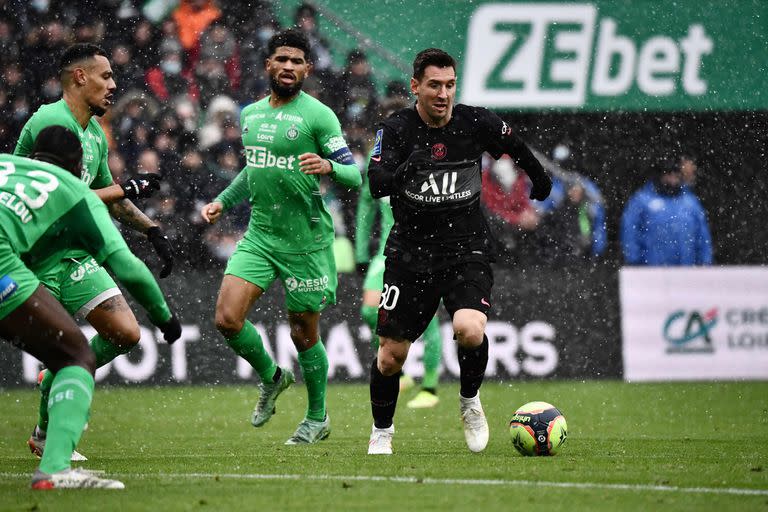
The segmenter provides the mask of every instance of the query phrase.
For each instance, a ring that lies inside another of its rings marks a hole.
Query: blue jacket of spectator
[[[621,238],[625,264],[632,265],[667,266],[682,265],[709,265],[713,262],[711,237],[705,212],[697,197],[690,189],[683,187],[680,193],[675,195],[667,195],[659,193],[654,183],[650,181],[635,193],[629,200],[623,212],[621,223]]]

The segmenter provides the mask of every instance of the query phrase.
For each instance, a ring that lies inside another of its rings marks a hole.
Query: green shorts
[[[378,255],[371,258],[365,277],[363,285],[363,290],[376,290],[381,291],[383,288],[383,279],[385,268],[386,257],[383,255]]]
[[[69,313],[79,319],[84,318],[101,303],[114,296],[121,295],[121,291],[107,271],[90,256],[86,256],[78,260],[72,259],[64,259],[56,266],[39,276],[41,281]]]
[[[0,319],[4,318],[17,308],[33,294],[41,283],[32,271],[28,269],[7,241],[0,234]]]
[[[336,302],[337,276],[333,250],[332,246],[306,254],[290,254],[269,252],[243,238],[238,244],[226,267],[225,274],[233,275],[254,284],[266,291],[275,279],[281,279],[285,291],[287,310],[293,312],[317,312]]]

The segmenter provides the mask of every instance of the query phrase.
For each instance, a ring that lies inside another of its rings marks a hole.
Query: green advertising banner
[[[311,2],[318,9],[321,33],[331,41],[342,65],[344,53],[359,46],[366,50],[381,84],[393,79],[408,80],[413,56],[423,48],[434,46],[444,49],[459,59],[459,101],[501,110],[640,111],[687,111],[760,110],[768,108],[765,78],[768,67],[768,1],[744,0],[733,2],[706,0],[650,1],[596,0],[590,2],[482,1],[326,0]],[[278,8],[284,22],[289,22],[298,1],[282,2]]]

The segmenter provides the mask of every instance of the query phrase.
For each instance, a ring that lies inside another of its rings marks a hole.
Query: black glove
[[[172,313],[171,317],[168,321],[157,326],[163,334],[165,340],[169,345],[174,343],[178,339],[180,338],[182,332],[182,328],[180,323],[176,315]]]
[[[529,198],[541,201],[545,199],[549,196],[552,186],[552,180],[548,175],[544,174],[532,180],[532,188],[530,192]]]
[[[168,238],[158,226],[153,226],[147,230],[146,234],[148,239],[163,262],[163,266],[159,274],[160,279],[169,276],[173,268],[174,256],[174,250]]]
[[[151,197],[154,193],[160,189],[160,182],[162,178],[159,174],[149,173],[144,173],[128,179],[121,187],[124,193],[124,197],[130,200],[141,198],[146,198]]]

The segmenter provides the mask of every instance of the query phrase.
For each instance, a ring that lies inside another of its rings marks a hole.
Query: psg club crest
[[[431,152],[433,160],[441,160],[445,158],[447,154],[447,147],[442,143],[436,143],[432,148]]]

